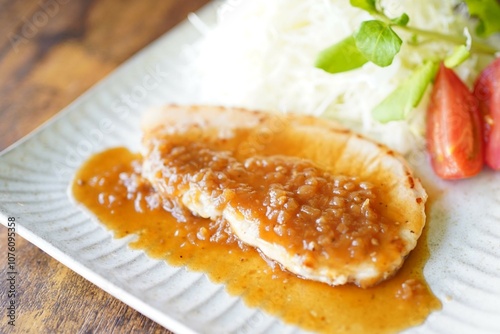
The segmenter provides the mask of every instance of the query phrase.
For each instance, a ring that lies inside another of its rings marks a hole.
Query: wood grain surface
[[[26,0],[20,1],[0,0],[0,150],[3,150],[50,118],[131,56],[184,19],[189,12],[199,9],[209,0],[144,0],[140,1],[126,0]],[[7,229],[0,225],[0,252],[2,256],[0,272],[0,308],[2,313],[0,327],[0,333],[166,333],[170,332],[98,288],[20,237],[16,238],[17,292],[18,302],[16,327],[9,326],[6,309],[8,300],[7,267]]]

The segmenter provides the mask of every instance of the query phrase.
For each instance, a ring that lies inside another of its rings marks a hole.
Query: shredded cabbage
[[[368,62],[361,69],[333,75],[313,67],[318,52],[352,34],[362,21],[372,19],[367,13],[350,5],[348,0],[266,0],[236,1],[225,1],[219,8],[217,24],[204,32],[204,37],[196,63],[197,70],[201,79],[202,100],[206,103],[259,109],[274,112],[294,112],[332,118],[373,138],[404,154],[422,146],[425,130],[425,108],[428,101],[429,91],[417,109],[412,112],[407,120],[380,124],[372,119],[371,111],[381,101],[416,67],[429,58],[443,57],[454,47],[440,43],[423,43],[417,46],[406,42],[390,67],[382,68]],[[382,2],[390,16],[396,17],[405,12],[410,16],[410,25],[449,34],[462,35],[467,23],[466,18],[455,11],[456,1],[446,0],[421,1],[409,0],[388,0]],[[469,84],[479,71],[478,56],[473,56],[458,68],[459,75]],[[401,33],[408,41],[412,37]]]

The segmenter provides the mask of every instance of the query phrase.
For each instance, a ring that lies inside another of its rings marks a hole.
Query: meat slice
[[[419,181],[414,177],[404,161],[386,148],[363,138],[333,123],[306,116],[288,115],[274,115],[238,109],[228,109],[212,107],[186,107],[168,106],[148,114],[144,122],[143,154],[144,158],[143,174],[149,180],[181,220],[184,209],[205,218],[226,220],[237,237],[286,269],[304,278],[335,285],[354,283],[362,287],[369,287],[393,275],[416,244],[425,223],[425,202],[427,197]]]

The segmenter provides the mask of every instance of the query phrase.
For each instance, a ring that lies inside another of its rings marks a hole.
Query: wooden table
[[[94,84],[135,53],[184,19],[189,12],[197,10],[209,0],[144,0],[140,1],[126,0],[28,0],[18,1],[0,0],[0,150],[4,149],[31,131],[71,102]],[[20,237],[16,241],[16,263],[18,271],[18,302],[16,327],[9,326],[6,315],[8,286],[5,282],[7,275],[7,261],[6,228],[0,225],[0,253],[2,257],[0,277],[0,308],[2,313],[0,327],[0,333],[171,333],[165,329],[101,290]]]

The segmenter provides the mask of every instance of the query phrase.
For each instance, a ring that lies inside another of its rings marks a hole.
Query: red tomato
[[[431,158],[432,165],[437,175],[444,179],[458,179],[470,177],[479,173],[483,166],[483,149],[481,119],[477,100],[467,87],[453,71],[441,64],[435,81],[427,113],[427,145]]]
[[[500,170],[500,58],[498,58],[482,71],[475,84],[474,90],[474,94],[478,100],[483,119],[483,132],[485,151],[485,161],[488,166],[495,170]]]

